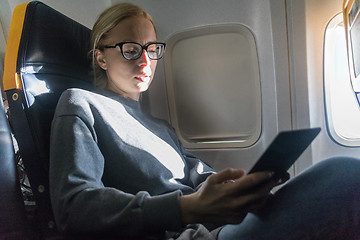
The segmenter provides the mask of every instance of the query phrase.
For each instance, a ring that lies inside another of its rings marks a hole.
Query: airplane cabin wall
[[[296,81],[300,81],[303,79],[307,79],[308,83],[309,105],[309,115],[311,126],[319,126],[323,129],[317,140],[313,143],[312,150],[313,163],[315,163],[327,158],[334,156],[343,156],[360,157],[360,147],[349,147],[343,146],[335,142],[330,136],[327,130],[326,121],[324,89],[323,68],[324,58],[323,60],[324,36],[327,25],[334,16],[342,12],[343,0],[320,0],[314,1],[310,0],[306,0],[306,56],[307,70],[306,75],[302,73],[298,74],[294,79]],[[297,46],[294,50],[295,54],[305,51]],[[301,119],[302,115],[297,115],[295,119]],[[294,39],[298,36],[295,34]]]
[[[334,16],[342,11],[342,0],[301,1],[297,0],[241,1],[190,1],[157,1],[156,6],[145,0],[132,1],[145,8],[154,16],[158,31],[159,40],[167,39],[175,33],[205,25],[228,23],[239,23],[248,27],[255,36],[258,52],[262,93],[262,135],[256,144],[248,148],[236,149],[191,150],[218,170],[228,166],[248,169],[256,160],[273,138],[278,131],[311,127],[321,127],[322,131],[312,145],[300,158],[294,166],[293,173],[297,174],[311,165],[329,157],[342,155],[360,157],[360,147],[344,147],[332,140],[327,129],[325,111],[323,75],[323,46],[325,30],[328,23]],[[163,64],[159,63],[154,83],[146,96],[153,114],[169,120],[169,114],[166,95]]]
[[[205,0],[191,1],[158,0],[155,4],[145,0],[134,0],[133,2],[145,8],[154,17],[157,28],[158,40],[164,41],[176,33],[206,25],[234,23],[242,24],[250,29],[255,38],[259,63],[261,84],[262,106],[262,132],[259,140],[252,146],[244,148],[190,150],[216,169],[231,167],[249,169],[254,163],[280,130],[287,130],[292,128],[291,117],[289,74],[287,42],[286,6],[285,1],[274,0],[266,1],[228,0],[218,1],[209,1]],[[153,115],[169,120],[169,112],[167,102],[164,64],[160,61],[152,85],[144,98],[148,103]],[[235,105],[247,103],[230,102]],[[215,69],[223,66],[208,66]]]
[[[4,59],[6,46],[4,43],[6,42],[4,34],[4,31],[2,26],[0,23],[0,78],[2,79],[3,74],[4,70],[3,68],[4,63]],[[2,83],[0,84],[1,90],[1,94],[4,95],[6,95],[3,92],[3,85],[1,80],[0,82]],[[0,22],[1,24],[1,20]]]
[[[253,1],[243,0],[224,0],[220,1],[210,0],[159,0],[155,1],[141,0],[131,0],[130,2],[140,5],[153,16],[157,29],[158,41],[165,41],[171,36],[179,32],[201,26],[216,24],[237,23],[242,24],[251,30],[255,38],[259,63],[262,103],[262,131],[259,140],[252,146],[243,148],[190,150],[218,170],[227,167],[231,167],[249,169],[269,144],[279,131],[284,130],[311,127],[322,127],[322,131],[312,145],[301,157],[292,170],[296,174],[310,165],[332,155],[347,155],[360,157],[359,148],[347,148],[339,145],[331,140],[326,129],[324,109],[323,82],[322,74],[323,38],[327,22],[337,13],[341,11],[342,0],[257,0]],[[43,2],[90,28],[100,12],[110,5],[122,1],[114,0],[65,0],[61,1],[51,0],[43,0]],[[154,116],[170,120],[170,116],[166,90],[164,63],[162,59],[158,65],[154,80],[149,90],[144,96],[144,102]],[[0,19],[6,40],[10,22],[10,16],[15,6],[26,1],[22,0],[1,0]],[[1,47],[5,44],[0,41]]]

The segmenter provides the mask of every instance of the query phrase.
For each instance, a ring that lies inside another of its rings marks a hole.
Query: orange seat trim
[[[17,68],[17,60],[20,42],[23,28],[26,11],[28,3],[24,3],[17,6],[14,10],[11,22],[9,34],[6,48],[4,65],[3,86],[5,91],[13,89],[22,89],[21,81],[16,70]]]

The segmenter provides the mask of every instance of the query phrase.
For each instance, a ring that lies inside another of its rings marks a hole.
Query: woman
[[[112,6],[100,15],[92,30],[93,61],[97,91],[93,92],[77,89],[71,89],[64,92],[59,102],[52,125],[50,160],[50,180],[52,205],[58,228],[65,233],[97,236],[144,239],[149,238],[164,239],[301,239],[314,237],[313,229],[326,226],[320,235],[324,239],[338,232],[342,236],[353,236],[359,224],[359,209],[355,203],[359,198],[358,190],[359,184],[350,172],[360,171],[359,161],[354,159],[336,159],[325,161],[293,180],[272,197],[270,193],[272,188],[287,181],[289,174],[285,174],[279,179],[274,179],[272,172],[262,172],[246,175],[242,169],[228,169],[216,173],[200,160],[185,151],[173,130],[166,122],[153,118],[142,111],[139,102],[140,94],[147,90],[153,78],[157,61],[163,56],[165,44],[157,41],[154,23],[150,15],[140,8],[131,4],[123,3]],[[337,178],[326,175],[330,172],[346,171],[347,179],[337,183]],[[346,224],[335,231],[330,229],[339,222]],[[321,192],[322,184],[327,185],[331,191]],[[339,203],[352,205],[339,208]],[[353,189],[345,188],[350,183]]]

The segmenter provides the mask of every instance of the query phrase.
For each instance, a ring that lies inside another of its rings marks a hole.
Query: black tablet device
[[[311,143],[321,130],[320,128],[312,128],[308,129],[304,129],[280,132],[267,149],[255,164],[249,172],[250,173],[261,171],[272,171],[276,173],[286,172],[300,156]]]

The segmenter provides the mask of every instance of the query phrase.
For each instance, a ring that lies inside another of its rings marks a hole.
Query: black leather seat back
[[[44,164],[47,164],[49,144],[48,138],[49,134],[48,130],[58,98],[65,89],[72,87],[91,88],[92,78],[90,75],[90,62],[87,57],[89,49],[89,29],[40,2],[31,2],[27,7],[17,61],[17,68],[21,75],[22,82],[30,119],[30,123],[32,126],[37,147],[41,148],[39,151]]]
[[[90,29],[69,18],[48,6],[38,1],[34,1],[27,4],[25,14],[23,18],[22,29],[17,56],[16,71],[17,79],[4,79],[4,81],[20,81],[19,87],[5,90],[9,103],[12,123],[19,148],[34,194],[39,213],[39,221],[46,237],[56,233],[51,207],[49,195],[48,171],[49,167],[49,139],[51,122],[58,99],[64,90],[73,87],[88,89],[92,90],[91,62],[88,57]],[[4,74],[4,76],[16,76],[11,74]],[[7,58],[5,57],[5,72]],[[10,30],[9,39],[11,35]],[[14,13],[13,22],[15,17]]]
[[[16,164],[16,160],[10,126],[5,113],[3,102],[1,100],[0,105],[0,239],[8,239],[19,240],[30,239],[30,234],[27,222],[23,198],[20,187],[19,179]]]

